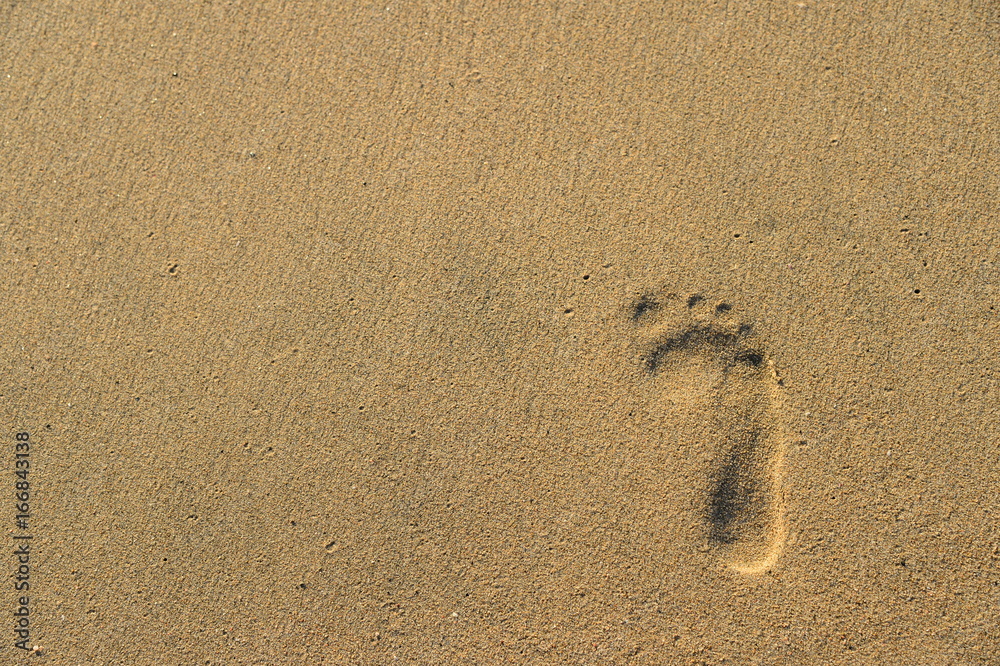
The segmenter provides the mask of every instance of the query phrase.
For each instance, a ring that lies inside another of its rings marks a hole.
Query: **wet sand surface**
[[[15,537],[30,534],[30,642],[15,648],[19,592],[5,585],[4,664],[990,664],[1000,662],[1000,555],[998,446],[1000,14],[993,3],[896,2],[862,8],[823,3],[398,3],[267,3],[14,3],[0,7],[0,151],[0,218],[2,483],[14,490],[16,432],[30,432],[31,523],[16,527],[14,499],[7,501],[6,570],[16,577]]]

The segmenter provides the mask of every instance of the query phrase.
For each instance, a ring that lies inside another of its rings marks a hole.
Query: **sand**
[[[8,2],[1,9],[0,219],[2,487],[6,487],[3,664],[1000,664],[1000,554],[998,449],[1000,17],[995,3],[428,3],[388,1],[381,4],[254,2],[126,3]],[[30,516],[17,525],[17,492],[27,492]]]

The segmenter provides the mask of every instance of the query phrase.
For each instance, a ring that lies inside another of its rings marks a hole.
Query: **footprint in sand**
[[[780,423],[780,382],[772,362],[752,326],[735,317],[731,305],[721,302],[713,303],[699,294],[683,299],[673,295],[645,294],[631,304],[628,315],[640,331],[640,357],[644,374],[671,382],[691,380],[683,375],[693,360],[710,362],[718,372],[704,375],[710,385],[712,430],[717,433],[703,508],[706,542],[731,569],[748,574],[765,572],[776,564],[785,542],[785,511],[781,485],[785,438]]]

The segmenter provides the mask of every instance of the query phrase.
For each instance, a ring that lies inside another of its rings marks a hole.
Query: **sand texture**
[[[0,5],[0,364],[0,517],[3,521],[0,664],[636,664],[1000,664],[1000,591],[1000,6],[995,2],[380,2],[9,2]],[[30,536],[29,642],[16,648],[18,548]],[[17,477],[18,432],[30,439],[30,474]],[[27,481],[31,519],[18,526],[18,481]]]

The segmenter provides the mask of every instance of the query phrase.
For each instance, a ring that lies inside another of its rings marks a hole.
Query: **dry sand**
[[[271,2],[100,3],[6,2],[0,10],[0,239],[2,399],[5,576],[17,574],[16,535],[30,540],[29,655],[14,646],[19,592],[4,585],[0,656],[6,664],[1000,664],[1000,572],[998,443],[1000,13],[995,2],[794,3],[386,3],[378,4]],[[16,432],[30,432],[30,523],[15,527]]]

